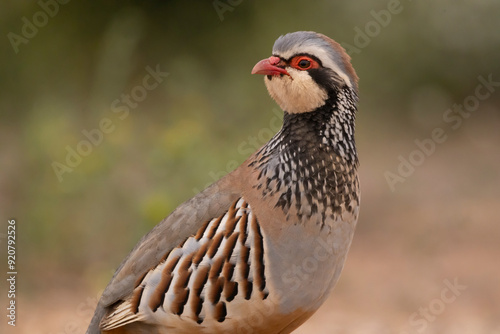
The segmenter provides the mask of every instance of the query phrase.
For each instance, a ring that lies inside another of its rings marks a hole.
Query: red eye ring
[[[319,68],[319,66],[318,62],[311,58],[307,56],[297,56],[291,59],[290,66],[299,70],[308,70],[314,68]]]

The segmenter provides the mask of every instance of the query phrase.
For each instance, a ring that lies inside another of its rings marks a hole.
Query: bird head
[[[271,96],[283,110],[289,113],[301,113],[313,111],[325,104],[327,100],[346,88],[352,95],[357,96],[357,84],[358,78],[350,62],[350,58],[342,47],[336,42],[324,35],[309,31],[299,31],[280,36],[276,41],[273,47],[272,56],[258,62],[252,70],[252,74],[265,74],[265,84]]]

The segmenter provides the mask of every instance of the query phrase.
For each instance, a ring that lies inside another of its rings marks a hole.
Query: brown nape
[[[341,56],[346,70],[350,76],[354,79],[354,83],[356,87],[356,91],[358,88],[358,84],[359,78],[356,73],[351,63],[351,58],[340,44],[328,37],[322,34],[318,33],[318,35],[322,37],[325,40],[332,45],[332,46]]]

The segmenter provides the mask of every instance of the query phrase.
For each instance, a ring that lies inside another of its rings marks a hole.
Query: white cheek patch
[[[327,92],[316,83],[307,72],[291,68],[287,68],[287,70],[291,76],[273,77],[271,80],[265,77],[265,84],[271,96],[279,105],[284,111],[291,113],[300,113],[312,111],[324,104],[328,96]]]

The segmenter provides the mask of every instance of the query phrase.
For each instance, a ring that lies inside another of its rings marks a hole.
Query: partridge
[[[354,136],[354,125],[358,99],[358,78],[344,49],[336,42],[322,34],[306,31],[300,31],[280,36],[275,42],[271,57],[258,61],[251,74],[262,74],[269,94],[284,111],[283,127],[271,140],[246,160],[241,166],[181,205],[143,237],[117,270],[101,297],[87,333],[163,333],[167,334],[196,333],[290,333],[310,317],[326,299],[339,278],[356,226],[360,203],[357,171],[358,161]]]

